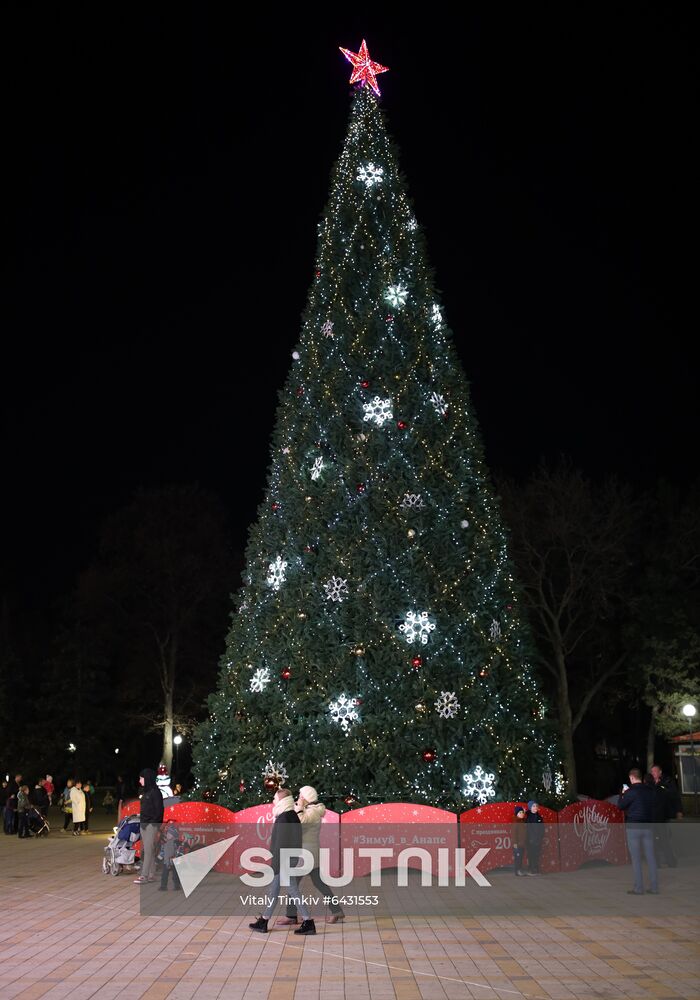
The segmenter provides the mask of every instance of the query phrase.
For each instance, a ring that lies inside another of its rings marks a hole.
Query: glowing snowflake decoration
[[[287,562],[282,560],[281,556],[278,555],[273,562],[268,565],[269,573],[266,579],[267,584],[274,590],[277,591],[285,581],[286,577]]]
[[[322,332],[326,338],[334,336],[334,323],[330,320],[326,320],[322,327]]]
[[[551,787],[553,778],[550,766],[548,763],[545,769],[542,774],[543,786],[548,793]]]
[[[343,692],[336,701],[329,703],[329,711],[333,722],[338,723],[347,736],[351,724],[359,721],[359,714],[357,710],[357,699],[353,698],[348,698]]]
[[[412,216],[407,223],[407,229],[412,232],[417,229],[418,225],[416,218]]]
[[[443,416],[447,413],[448,407],[444,395],[433,392],[429,398],[436,412],[439,416]]]
[[[356,180],[363,182],[368,189],[382,182],[384,172],[382,168],[372,163],[368,163],[360,167]]]
[[[269,668],[266,667],[262,668],[258,668],[250,679],[250,691],[258,693],[262,692],[270,680],[270,672]]]
[[[414,510],[423,509],[425,505],[421,494],[416,494],[406,493],[399,505],[402,508],[406,510]]]
[[[494,773],[486,773],[479,764],[473,771],[463,775],[463,779],[466,784],[464,791],[465,796],[470,799],[475,800],[481,805],[487,804],[487,800],[495,797],[495,788],[493,787],[496,780]]]
[[[395,308],[405,305],[407,298],[408,292],[406,288],[399,284],[394,285],[389,285],[385,294],[385,299],[389,304]]]
[[[410,611],[406,613],[404,622],[399,625],[399,630],[403,632],[407,642],[410,644],[419,639],[422,644],[427,644],[431,632],[435,630],[436,626],[430,619],[428,612],[418,612]]]
[[[457,699],[455,692],[450,692],[442,691],[438,699],[435,703],[435,707],[441,717],[445,719],[450,719],[455,717],[460,709],[460,705]]]
[[[499,623],[496,619],[493,619],[490,628],[490,637],[492,640],[496,640],[500,639],[502,634],[501,627]]]
[[[563,795],[565,791],[565,781],[563,773],[560,771],[556,771],[554,777],[554,782],[555,794],[558,796]]]
[[[288,778],[288,773],[284,765],[280,763],[276,763],[271,760],[266,764],[263,774],[263,779],[266,780],[272,779],[281,787],[283,787]]]
[[[318,480],[324,468],[324,463],[322,457],[319,456],[314,460],[311,471],[311,479],[315,481]]]
[[[380,427],[387,421],[393,419],[393,404],[391,398],[382,399],[376,395],[369,403],[363,404],[364,416],[364,421],[372,421]]]
[[[334,576],[323,585],[326,592],[326,598],[333,602],[342,602],[345,596],[349,593],[347,585],[347,580]]]
[[[443,322],[442,312],[440,306],[436,304],[433,304],[431,310],[431,317],[433,324],[437,330],[442,324]]]

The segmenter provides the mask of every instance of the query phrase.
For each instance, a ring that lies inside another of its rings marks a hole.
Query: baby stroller
[[[32,806],[28,811],[27,816],[28,827],[30,834],[36,837],[47,836],[50,832],[50,826],[46,818],[36,806]]]
[[[135,858],[135,845],[140,839],[140,820],[138,815],[131,815],[123,819],[115,829],[114,835],[110,839],[104,850],[102,865],[103,873],[118,876],[124,867],[133,870]]]

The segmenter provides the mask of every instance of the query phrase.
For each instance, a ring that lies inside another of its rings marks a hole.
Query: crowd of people
[[[3,780],[0,787],[0,811],[5,835],[17,836],[21,839],[28,839],[37,833],[49,830],[48,820],[49,808],[53,805],[58,806],[63,815],[62,833],[71,833],[76,836],[86,835],[89,831],[90,817],[94,810],[96,790],[91,779],[68,778],[62,791],[57,790],[52,775],[48,774],[33,785],[26,783],[21,771],[12,778]],[[107,811],[116,811],[127,798],[127,788],[123,778],[119,775],[114,795],[109,788],[103,796],[102,805]]]

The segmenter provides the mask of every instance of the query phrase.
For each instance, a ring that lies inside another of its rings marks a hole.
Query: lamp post
[[[179,772],[179,747],[183,741],[183,738],[180,734],[176,734],[173,739],[173,743],[175,747],[175,756],[176,772],[180,773]]]
[[[691,776],[690,780],[691,786],[691,792],[693,796],[693,816],[697,815],[697,798],[698,794],[693,735],[693,723],[697,710],[693,703],[688,703],[682,706],[682,711],[688,722],[691,760]]]

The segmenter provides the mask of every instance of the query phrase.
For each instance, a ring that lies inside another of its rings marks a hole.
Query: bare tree
[[[541,665],[552,681],[557,710],[568,793],[575,795],[578,789],[573,736],[596,697],[622,668],[627,654],[620,641],[616,620],[625,600],[631,569],[627,551],[637,513],[626,488],[613,481],[597,488],[567,462],[552,472],[542,465],[522,488],[508,481],[501,484],[504,511],[512,533],[511,548],[537,640]]]
[[[216,667],[226,629],[232,568],[223,509],[218,499],[197,486],[163,488],[139,493],[134,501],[110,519],[102,531],[100,560],[95,570],[92,591],[114,610],[114,620],[123,629],[119,635],[111,630],[132,691],[131,720],[162,730],[162,761],[171,769],[175,728],[191,729],[193,716],[216,678]]]

